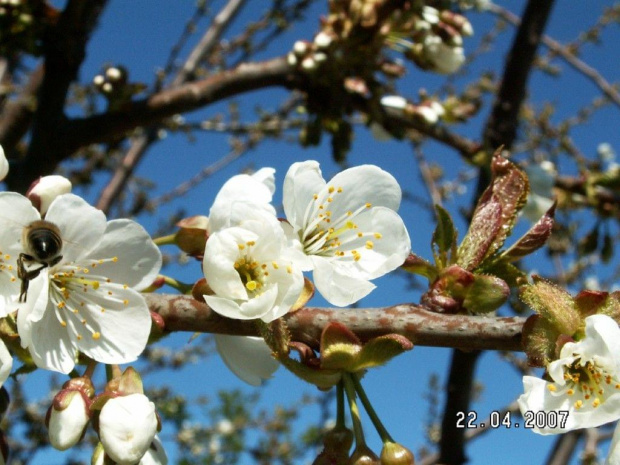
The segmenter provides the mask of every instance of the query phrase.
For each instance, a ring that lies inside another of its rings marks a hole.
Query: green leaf
[[[424,259],[412,253],[410,253],[405,262],[401,267],[401,268],[410,273],[415,274],[421,275],[427,278],[431,282],[436,279],[438,274],[438,270],[431,263]]]
[[[362,344],[355,334],[342,324],[334,322],[327,325],[322,332],[320,345],[321,351],[321,368],[350,371],[350,369],[356,361],[358,354],[362,348]]]
[[[491,184],[482,195],[475,209],[469,229],[458,251],[458,264],[464,268],[472,271],[481,266],[499,250],[512,231],[518,214],[525,204],[529,187],[527,176],[515,165],[501,156],[496,151],[491,164],[493,178]]]
[[[553,227],[556,204],[554,203],[551,207],[526,234],[521,237],[518,241],[500,255],[498,261],[506,261],[508,262],[515,261],[534,252],[544,245],[551,234]]]
[[[436,265],[440,269],[445,267],[452,263],[455,258],[456,252],[456,245],[457,233],[450,215],[444,208],[439,205],[435,205],[437,220],[437,225],[434,231],[431,244]]]
[[[544,367],[549,363],[557,358],[556,350],[557,346],[556,342],[560,334],[554,326],[549,321],[542,318],[538,315],[531,315],[526,321],[523,327],[522,334],[522,344],[528,359],[528,362],[531,366]]]
[[[413,348],[413,344],[406,337],[396,334],[389,334],[374,338],[367,342],[362,348],[358,355],[356,362],[349,371],[354,372],[382,365],[389,361],[394,357],[404,352]]]
[[[582,319],[571,296],[565,290],[554,284],[534,275],[534,283],[523,287],[520,296],[522,300],[545,320],[555,327],[558,332],[569,335],[573,335],[579,328],[582,324]]]

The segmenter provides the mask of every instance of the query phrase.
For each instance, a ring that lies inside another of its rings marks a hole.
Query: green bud
[[[353,453],[346,464],[349,465],[381,465],[381,462],[378,456],[364,444],[357,446]]]
[[[414,465],[415,461],[413,453],[407,448],[397,443],[389,442],[389,441],[384,444],[380,457],[382,465]]]

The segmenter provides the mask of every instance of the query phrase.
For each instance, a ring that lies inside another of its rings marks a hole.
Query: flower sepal
[[[174,243],[184,252],[198,260],[202,260],[208,235],[208,217],[202,215],[198,215],[182,219],[176,225],[179,229],[174,236]]]
[[[339,370],[354,373],[385,364],[394,357],[413,348],[413,344],[403,336],[396,334],[385,335],[374,338],[363,344],[356,335],[345,326],[340,323],[333,322],[327,325],[323,331],[321,338],[321,365],[322,369]]]

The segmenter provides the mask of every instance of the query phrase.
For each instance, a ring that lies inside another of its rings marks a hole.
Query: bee
[[[25,302],[30,280],[37,278],[43,269],[56,265],[63,257],[61,254],[63,242],[61,237],[59,228],[53,223],[45,220],[37,220],[23,228],[22,237],[22,242],[24,245],[25,253],[20,253],[17,263],[18,269],[18,276],[21,281],[21,290],[19,298],[19,302]],[[41,265],[34,268],[29,268],[35,264]]]

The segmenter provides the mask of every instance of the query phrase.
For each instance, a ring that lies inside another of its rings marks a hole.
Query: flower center
[[[3,254],[0,250],[0,272],[4,272],[8,274],[10,277],[10,281],[14,283],[17,279],[13,273],[14,271],[14,266],[11,264],[7,263],[11,258],[12,257],[8,254]]]
[[[54,305],[56,312],[56,316],[61,326],[71,328],[76,334],[78,341],[83,339],[80,328],[84,328],[95,341],[101,338],[101,334],[98,330],[99,326],[92,317],[94,309],[103,315],[107,308],[100,306],[104,301],[113,302],[120,301],[112,292],[111,280],[103,276],[91,275],[91,271],[99,265],[108,262],[116,263],[118,259],[114,257],[95,261],[89,266],[83,266],[73,263],[61,263],[50,270],[49,299]],[[127,300],[121,300],[124,305],[130,304]]]
[[[575,397],[574,408],[579,409],[588,403],[595,408],[605,401],[605,399],[615,392],[620,391],[620,381],[602,366],[594,361],[589,360],[584,362],[579,358],[572,363],[571,365],[564,367],[564,378],[566,381],[567,395]],[[557,385],[555,384],[548,384],[549,391],[557,391]]]
[[[365,203],[353,211],[346,211],[338,216],[334,216],[334,210],[329,207],[335,200],[337,205],[337,197],[345,191],[342,187],[327,186],[320,194],[313,194],[314,201],[309,204],[306,211],[304,223],[305,227],[300,233],[300,238],[306,255],[314,255],[359,261],[366,250],[372,250],[374,246],[374,241],[382,238],[381,232],[361,231],[359,225],[354,221],[355,217],[366,211],[372,207],[371,203]]]
[[[238,272],[242,282],[249,293],[253,297],[260,295],[263,291],[265,279],[268,275],[265,264],[261,264],[252,258],[251,254],[252,248],[256,243],[253,241],[249,241],[244,244],[243,243],[237,244],[241,253],[239,258],[234,262],[234,267]]]

